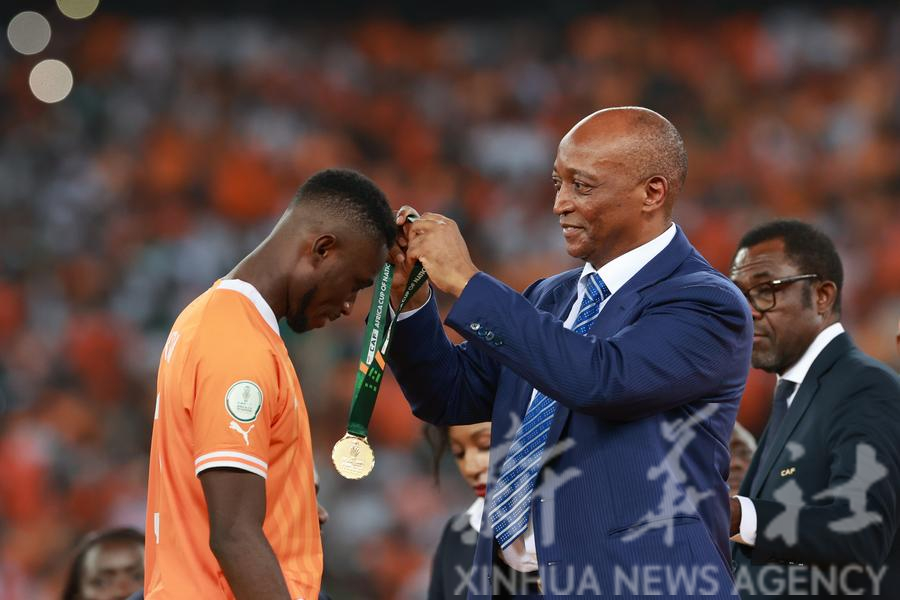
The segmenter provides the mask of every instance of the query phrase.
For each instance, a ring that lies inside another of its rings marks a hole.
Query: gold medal
[[[374,454],[366,439],[348,433],[335,444],[332,453],[332,460],[339,474],[348,479],[360,479],[368,475],[374,467]]]

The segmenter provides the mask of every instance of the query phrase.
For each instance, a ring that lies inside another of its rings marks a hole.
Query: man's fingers
[[[421,252],[423,239],[420,236],[411,238],[406,250],[406,254],[407,258],[412,258],[410,257],[418,258]]]
[[[446,216],[436,213],[427,212],[422,214],[417,221],[423,221],[432,222],[436,224],[444,225],[449,223],[453,221]]]
[[[424,237],[420,236],[412,238],[406,252],[406,259],[407,263],[410,268],[414,265],[417,260],[421,260],[426,250],[426,241]]]
[[[424,216],[419,218],[410,225],[406,226],[409,228],[408,232],[410,243],[417,237],[423,234],[433,230],[441,225],[439,222],[433,219],[426,219]]]
[[[417,217],[419,216],[418,212],[412,207],[408,205],[403,205],[397,212],[396,221],[397,225],[405,225],[407,222],[407,217],[411,215]]]

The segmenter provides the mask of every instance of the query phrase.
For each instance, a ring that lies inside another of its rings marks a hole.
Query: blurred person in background
[[[551,174],[556,192],[552,207],[570,256],[585,261],[581,267],[538,281],[521,294],[476,268],[455,222],[430,212],[409,224],[405,220],[411,209],[404,207],[397,216],[404,229],[392,257],[405,273],[420,259],[433,285],[456,299],[445,323],[467,340],[456,346],[447,338],[428,288],[416,293],[409,311],[401,312],[387,359],[416,416],[439,426],[491,420],[493,431],[487,498],[468,595],[472,598],[499,593],[520,597],[500,583],[503,566],[532,575],[528,596],[566,597],[570,594],[638,593],[655,588],[643,578],[649,569],[677,569],[706,574],[705,593],[724,599],[734,596],[728,558],[728,443],[747,376],[752,335],[749,311],[735,286],[706,262],[672,219],[672,210],[687,175],[687,155],[678,130],[660,114],[639,106],[599,110],[578,122],[561,140]],[[671,597],[692,596],[693,590],[676,582],[658,588]],[[619,572],[638,573],[638,588],[622,588]],[[397,282],[393,300],[396,304],[403,282]],[[511,445],[502,435],[515,433]],[[669,477],[652,476],[658,469]]]
[[[761,225],[744,235],[733,260],[731,278],[747,297],[754,323],[752,366],[778,375],[770,417],[738,496],[731,498],[731,528],[737,585],[743,597],[805,594],[836,595],[860,594],[896,597],[900,576],[900,381],[890,368],[858,350],[841,324],[843,267],[832,241],[818,229],[800,221],[780,220]]]
[[[384,194],[372,181],[355,171],[332,169],[316,173],[305,182],[269,236],[237,266],[184,310],[175,322],[160,359],[156,416],[151,447],[147,521],[148,527],[146,593],[148,600],[199,598],[237,598],[241,600],[282,600],[317,597],[321,588],[322,551],[308,416],[297,376],[279,333],[278,319],[285,318],[290,328],[301,334],[350,313],[359,291],[371,285],[397,235],[394,218]]]
[[[431,577],[428,589],[427,600],[441,600],[465,595],[466,589],[466,575],[472,567],[476,542],[481,525],[489,466],[489,456],[491,441],[491,422],[445,427],[427,426],[425,431],[434,459],[433,467],[436,484],[438,480],[441,458],[448,447],[464,480],[474,491],[476,499],[467,510],[452,517],[445,526],[432,561]]]
[[[79,545],[62,595],[62,600],[125,600],[142,588],[144,579],[144,536],[141,532],[131,528],[118,528],[88,534]]]
[[[757,446],[756,440],[752,434],[738,422],[736,422],[731,436],[729,445],[731,456],[728,484],[731,495],[736,495],[748,469]]]

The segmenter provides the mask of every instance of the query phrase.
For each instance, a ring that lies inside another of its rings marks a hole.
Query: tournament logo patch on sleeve
[[[262,391],[258,385],[252,381],[246,380],[240,380],[231,385],[225,395],[225,407],[229,414],[237,421],[243,423],[249,423],[255,421],[261,409],[263,401],[263,395]]]

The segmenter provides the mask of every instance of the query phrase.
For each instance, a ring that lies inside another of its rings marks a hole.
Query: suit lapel
[[[852,347],[849,337],[845,334],[841,334],[829,343],[815,360],[803,380],[789,408],[782,425],[774,438],[768,426],[764,434],[761,443],[772,444],[770,450],[766,452],[766,461],[757,466],[759,475],[752,482],[750,493],[751,497],[756,497],[770,475],[772,468],[793,432],[808,409],[819,388],[819,380],[831,367],[837,359]]]

